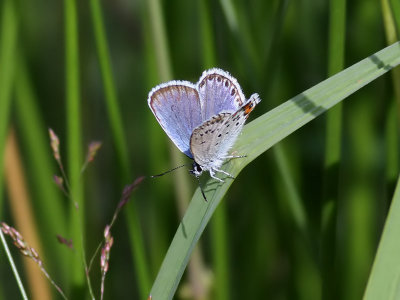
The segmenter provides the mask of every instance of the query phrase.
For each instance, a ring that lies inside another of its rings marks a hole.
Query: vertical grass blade
[[[26,67],[23,57],[19,54],[18,59],[16,87],[16,97],[15,101],[16,115],[19,127],[19,133],[24,149],[30,149],[24,154],[26,157],[27,171],[32,170],[34,174],[28,174],[31,181],[31,185],[34,204],[34,209],[38,222],[44,247],[44,252],[40,254],[43,256],[51,274],[57,275],[58,272],[61,278],[60,282],[66,282],[66,276],[67,262],[66,258],[69,254],[67,247],[54,247],[56,234],[67,236],[66,215],[63,209],[63,200],[61,192],[56,187],[52,179],[55,173],[54,162],[49,143],[47,129],[43,123],[37,105],[37,99],[34,94],[32,85]]]
[[[400,13],[400,6],[399,2],[391,4],[389,0],[381,0],[382,11],[384,23],[385,32],[387,41],[388,44],[392,44],[399,39],[400,25],[400,16],[397,14]],[[400,79],[400,71],[398,68],[393,71],[392,77],[393,81],[393,86],[395,94],[397,105],[397,115],[399,123],[399,129],[400,127],[400,83],[399,85]],[[397,17],[398,25],[396,28],[396,22],[395,17]]]
[[[78,36],[78,22],[77,9],[75,0],[64,0],[65,18],[65,47],[66,51],[65,55],[66,81],[66,105],[67,135],[68,173],[68,179],[70,183],[70,196],[72,200],[77,203],[78,208],[71,204],[70,219],[70,224],[71,236],[73,240],[75,249],[77,249],[71,263],[71,271],[70,276],[72,287],[72,294],[74,298],[78,298],[82,297],[82,291],[84,280],[84,274],[82,266],[82,256],[84,229],[82,225],[84,213],[83,188],[80,173],[82,158],[81,134],[82,130],[81,126],[80,105],[80,88]]]
[[[322,207],[322,250],[322,293],[324,299],[333,299],[337,298],[336,292],[337,288],[335,268],[337,264],[336,257],[336,227],[338,191],[339,185],[339,175],[341,151],[342,139],[342,105],[340,102],[336,107],[332,108],[326,115],[325,152],[325,159],[324,166],[325,170],[324,187],[324,197]],[[345,41],[346,34],[345,29],[346,5],[346,0],[330,0],[329,14],[330,12],[328,56],[328,76],[331,76],[343,69],[344,65]]]
[[[263,115],[254,121],[246,125],[234,148],[239,153],[247,153],[247,157],[240,160],[233,160],[226,164],[225,170],[235,176],[249,163],[279,141],[335,105],[365,85],[394,67],[400,64],[400,43],[395,43],[311,88]],[[152,288],[151,294],[154,300],[163,299],[172,299],[193,249],[200,237],[204,229],[219,203],[233,181],[228,179],[223,184],[210,180],[205,187],[208,203],[205,203],[199,190],[197,190],[175,235]]]
[[[93,26],[103,82],[108,115],[114,142],[116,149],[119,162],[119,170],[122,175],[121,178],[125,184],[132,180],[129,170],[130,163],[128,153],[126,139],[122,122],[122,119],[118,103],[117,93],[115,87],[104,25],[101,8],[100,4],[98,0],[90,0]],[[137,214],[137,208],[133,200],[131,201],[129,210],[125,210],[125,216],[128,220],[127,221],[131,245],[136,273],[138,279],[139,293],[141,298],[145,298],[150,288],[150,276],[148,270],[148,265],[145,253],[144,244]]]
[[[8,126],[11,98],[11,94],[13,85],[15,70],[15,57],[17,41],[18,23],[14,5],[14,1],[10,0],[3,1],[0,38],[0,199],[2,204],[3,188],[3,181],[4,159],[5,144]]]
[[[3,194],[4,182],[3,177],[4,173],[4,159],[5,145],[8,128],[12,90],[15,72],[15,55],[17,46],[18,26],[18,21],[13,0],[6,0],[2,2],[1,12],[0,37],[0,207],[3,207]],[[17,282],[23,299],[28,299],[20,278],[2,232],[0,232],[0,238]],[[5,215],[1,209],[0,214]]]
[[[108,46],[102,14],[101,6],[98,0],[91,0],[90,5],[93,25],[98,55],[104,87],[105,98],[107,107],[107,111],[110,123],[118,158],[119,160],[120,170],[123,174],[123,180],[128,180],[130,176],[128,166],[130,165],[125,134],[120,111],[117,94],[114,81]]]

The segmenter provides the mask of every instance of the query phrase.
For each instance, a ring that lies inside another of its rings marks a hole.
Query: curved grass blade
[[[385,225],[384,229],[375,260],[372,269],[364,297],[365,300],[372,299],[398,299],[400,296],[400,257],[398,254],[400,250],[400,242],[398,238],[398,229],[400,226],[400,178],[399,176],[397,183],[396,189]]]
[[[234,147],[237,153],[246,154],[246,158],[229,161],[225,166],[225,170],[236,177],[244,167],[264,152],[290,134],[312,120],[367,84],[393,68],[400,63],[400,43],[398,42],[372,55],[300,94],[258,118],[244,127],[242,134]],[[204,229],[222,198],[233,181],[227,178],[224,185],[211,179],[205,187],[205,192],[208,200],[207,204],[203,199],[199,189],[195,193],[183,219],[179,226],[151,290],[152,299],[172,299],[192,251]]]

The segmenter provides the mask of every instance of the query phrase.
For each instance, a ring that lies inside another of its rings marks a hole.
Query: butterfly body
[[[237,81],[227,72],[215,68],[204,72],[196,85],[186,81],[173,81],[156,86],[149,94],[148,101],[149,106],[161,126],[180,151],[195,161],[191,173],[199,177],[203,171],[209,171],[211,177],[217,180],[223,181],[214,175],[217,171],[231,177],[230,174],[220,169],[225,159],[237,157],[228,155],[229,151],[238,137],[249,114],[260,101],[258,94],[253,94],[247,101]]]

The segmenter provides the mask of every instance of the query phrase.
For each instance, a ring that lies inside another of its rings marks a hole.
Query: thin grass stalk
[[[236,177],[242,169],[253,160],[278,142],[338,103],[348,96],[396,66],[400,63],[400,43],[395,43],[307,90],[244,126],[242,133],[234,147],[239,153],[247,153],[247,157],[239,160],[231,160],[224,166],[224,170]],[[228,180],[223,184],[210,180],[204,188],[209,203],[205,203],[198,188],[177,231],[150,292],[154,299],[172,299],[193,249],[220,201],[233,181]]]
[[[126,183],[131,181],[129,168],[130,164],[129,159],[126,140],[120,111],[118,103],[118,98],[113,77],[112,69],[102,13],[101,6],[98,0],[90,0],[93,27],[103,82],[108,115],[119,162],[119,169],[122,175],[122,180]],[[128,227],[135,269],[138,280],[139,292],[142,298],[146,298],[150,287],[150,276],[148,270],[148,265],[145,253],[144,244],[137,214],[137,208],[134,201],[131,201],[129,210],[125,210],[125,217],[129,219],[127,223],[131,225]]]
[[[227,211],[226,203],[225,201],[221,203],[216,211],[211,224],[212,251],[213,259],[213,271],[215,279],[213,280],[214,298],[216,299],[225,300],[230,299],[229,286],[229,254],[227,243]],[[217,66],[216,61],[216,56],[215,37],[213,33],[212,21],[210,8],[211,2],[207,0],[198,0],[200,19],[201,40],[203,63],[203,69],[208,69]]]
[[[7,258],[9,262],[15,278],[17,282],[21,295],[24,300],[28,300],[28,298],[23,284],[20,277],[17,269],[15,265],[14,261],[12,257],[6,241],[3,233],[1,229],[0,231],[0,236],[1,242],[3,246],[7,256]]]
[[[70,190],[71,200],[79,206],[71,205],[70,216],[70,224],[71,236],[75,246],[79,253],[84,246],[83,243],[84,229],[82,225],[85,208],[83,200],[83,185],[80,173],[82,162],[82,154],[81,135],[82,129],[80,111],[80,88],[78,36],[78,22],[77,9],[75,0],[64,0],[65,15],[65,47],[66,51],[65,55],[66,81],[66,111],[67,129],[68,179],[70,183]],[[83,256],[75,253],[71,262],[71,271],[70,276],[72,287],[72,292],[73,298],[81,298],[82,296],[85,277],[82,262]]]
[[[324,193],[321,216],[321,237],[322,291],[323,299],[333,299],[337,298],[337,293],[336,272],[335,267],[337,263],[336,256],[336,229],[337,209],[339,193],[339,176],[342,140],[342,105],[340,102],[336,107],[332,108],[326,115],[325,149],[324,174]],[[346,4],[346,0],[331,0],[329,8],[329,27],[328,62],[328,76],[331,76],[343,69],[344,65],[345,42],[346,30],[345,32]]]
[[[14,1],[10,0],[3,1],[0,38],[0,203],[3,203],[3,179],[4,163],[3,156],[4,158],[5,145],[8,127],[11,98],[15,72],[15,56],[17,44],[18,26],[18,21],[14,6]]]

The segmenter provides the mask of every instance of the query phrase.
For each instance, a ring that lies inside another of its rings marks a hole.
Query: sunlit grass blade
[[[237,153],[246,154],[247,158],[232,160],[226,164],[225,170],[236,177],[244,167],[272,146],[290,134],[332,107],[373,80],[400,64],[400,43],[395,43],[322,82],[266,113],[244,127],[242,134],[234,147]],[[228,177],[223,185],[211,179],[205,187],[208,203],[205,202],[199,190],[197,190],[177,231],[168,251],[151,291],[152,299],[171,299],[174,294],[192,251],[217,206],[233,181]]]
[[[399,177],[389,213],[387,217],[385,225],[379,246],[364,296],[365,300],[383,299],[392,300],[400,298],[400,257],[398,254],[400,251],[400,240],[398,237],[398,233],[400,226],[400,177]]]

